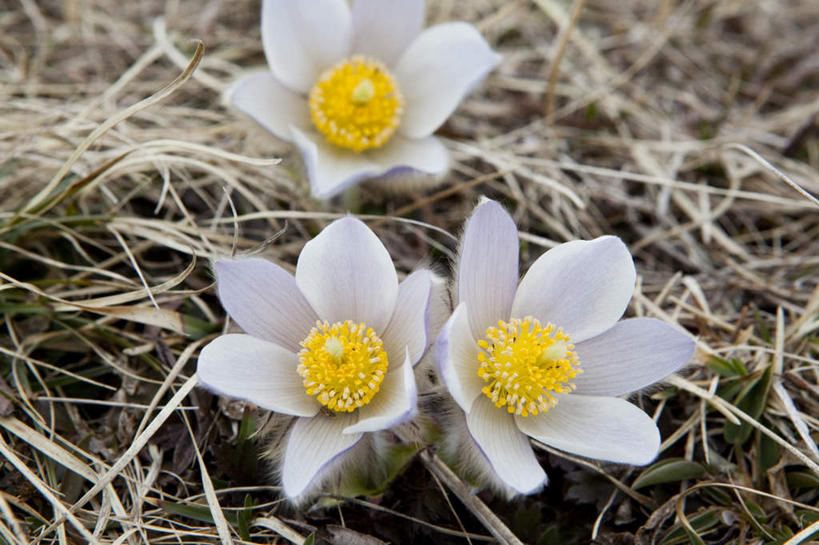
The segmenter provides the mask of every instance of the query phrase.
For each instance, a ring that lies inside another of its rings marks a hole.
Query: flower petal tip
[[[281,468],[281,479],[284,494],[293,501],[297,502],[309,495],[349,460],[348,454],[363,438],[364,434],[343,434],[342,430],[352,422],[354,417],[346,413],[332,417],[320,416],[296,419],[287,437]]]
[[[404,423],[414,418],[417,413],[417,389],[413,369],[410,363],[409,349],[405,347],[405,359],[399,369],[387,375],[378,396],[368,405],[359,410],[359,421],[345,428],[342,433],[348,434],[377,431],[390,428]]]

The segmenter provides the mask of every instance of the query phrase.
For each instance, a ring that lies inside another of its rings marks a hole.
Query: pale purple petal
[[[409,169],[428,174],[440,174],[446,171],[449,165],[449,155],[447,150],[438,138],[431,136],[423,138],[407,138],[400,134],[394,134],[382,148],[370,150],[365,153],[370,160],[378,165],[381,170],[376,176],[387,176],[402,169]]]
[[[215,393],[248,401],[268,410],[298,416],[315,416],[319,411],[321,406],[315,398],[306,394],[302,379],[297,372],[297,355],[275,344],[245,334],[231,334],[218,337],[203,348],[197,361],[197,372],[201,384]]]
[[[479,348],[469,328],[466,304],[462,302],[455,310],[442,329],[437,340],[437,357],[440,376],[453,398],[467,414],[471,409],[475,399],[481,394],[481,390],[486,384],[477,374],[479,364],[478,357]]]
[[[513,220],[499,203],[487,199],[478,205],[467,223],[461,244],[457,274],[457,302],[467,304],[470,325],[473,336],[477,339],[484,338],[487,327],[496,325],[498,320],[509,320],[517,286],[519,246],[517,229]]]
[[[297,262],[296,281],[299,288],[321,319],[331,323],[351,320],[356,323],[363,322],[378,334],[384,330],[394,310],[398,294],[398,279],[389,253],[375,234],[361,221],[352,217],[345,217],[331,223],[317,236],[305,244]]]
[[[361,433],[349,434],[342,433],[345,428],[355,422],[357,416],[352,413],[337,413],[331,416],[321,415],[311,418],[301,418],[296,420],[288,436],[282,468],[282,484],[285,495],[291,498],[301,496],[329,465],[358,443],[363,436]]]
[[[529,494],[541,487],[546,482],[546,475],[537,460],[526,436],[518,430],[513,416],[504,409],[496,407],[488,398],[482,396],[476,399],[471,410],[467,415],[467,424],[470,434],[477,444],[497,475],[508,485],[520,493]]]
[[[558,396],[558,404],[546,412],[535,416],[515,417],[516,424],[522,432],[552,447],[580,456],[607,461],[636,465],[644,465],[655,459],[659,451],[660,437],[656,424],[647,414],[629,402],[619,398],[566,394]]]
[[[634,290],[636,274],[632,258],[625,244],[618,237],[604,236],[590,241],[571,241],[552,248],[535,261],[520,283],[512,309],[512,316],[520,318],[532,315],[544,324],[550,322],[564,330],[575,344],[599,334],[613,326],[626,310]]]
[[[402,362],[405,349],[409,349],[411,365],[415,365],[427,349],[429,331],[428,314],[432,284],[432,274],[426,270],[419,270],[411,274],[399,284],[398,293],[395,310],[386,328],[380,336],[391,364],[394,360]]]
[[[344,434],[376,431],[389,428],[407,421],[414,417],[417,411],[417,391],[412,364],[409,358],[409,352],[405,350],[405,357],[402,365],[390,369],[382,382],[381,387],[368,404],[357,410],[359,418],[357,423],[345,428]]]
[[[364,180],[377,176],[383,169],[369,158],[366,153],[356,153],[334,145],[330,143],[318,132],[311,130],[302,130],[291,124],[290,129],[293,139],[303,158],[313,197],[320,199],[327,199],[339,193],[345,189]]]
[[[359,53],[378,59],[389,67],[399,58],[406,48],[420,32],[423,26],[425,6],[424,0],[356,0],[352,9],[353,32],[351,54]]]
[[[277,79],[295,91],[306,93],[314,86],[322,72],[340,60],[348,56],[351,36],[351,14],[345,0],[316,0],[304,1],[282,0],[264,0],[262,6],[262,40],[267,61]]]
[[[399,131],[411,138],[422,138],[430,135],[450,116],[464,96],[474,88],[499,62],[501,57],[491,49],[479,32],[471,25],[461,22],[450,22],[431,27],[423,31],[409,46],[397,62],[394,72],[405,101],[405,111]]]
[[[324,136],[311,129],[302,129],[292,124],[289,128],[293,140],[302,155],[313,196],[320,199],[327,199],[356,184],[366,180],[399,173],[404,169],[429,174],[439,174],[447,170],[449,158],[447,150],[437,138],[431,137],[415,140],[408,139],[396,134],[381,148],[358,153],[329,143]]]
[[[282,268],[263,258],[244,258],[215,261],[214,268],[217,279],[218,295],[223,306],[232,318],[246,333],[275,343],[294,352],[300,351],[300,343],[310,331],[318,317],[297,286],[294,277]]]
[[[239,79],[233,83],[226,93],[227,100],[235,107],[252,118],[263,127],[282,140],[292,141],[290,126],[307,127],[311,124],[308,104],[305,98],[280,84],[270,72],[266,70],[249,74]]]
[[[638,390],[661,380],[678,370],[689,361],[694,351],[695,343],[691,337],[670,325],[652,318],[636,318],[619,322],[603,333],[577,344],[575,349],[583,372],[573,379],[577,394],[618,396]]]

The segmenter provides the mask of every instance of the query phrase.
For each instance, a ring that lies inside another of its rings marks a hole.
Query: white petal
[[[296,274],[296,283],[321,319],[332,323],[351,320],[357,323],[363,322],[380,334],[386,326],[394,310],[398,294],[398,281],[394,266],[388,252],[376,235],[361,221],[352,217],[345,217],[333,222],[313,239],[306,243],[298,259]]]
[[[438,138],[432,136],[415,139],[407,138],[400,134],[396,134],[381,148],[365,152],[368,158],[379,166],[381,170],[376,176],[388,176],[402,169],[410,169],[428,174],[440,174],[447,170],[449,163],[449,155],[447,150]]]
[[[619,322],[603,333],[575,345],[582,371],[573,381],[577,388],[576,394],[618,396],[638,390],[663,379],[678,370],[689,361],[694,352],[695,344],[692,338],[670,325],[652,318],[636,318]]]
[[[409,349],[410,361],[411,365],[415,365],[427,349],[429,330],[428,315],[432,283],[432,277],[430,272],[426,270],[419,270],[411,274],[399,284],[398,295],[394,312],[386,328],[381,335],[385,350],[391,363],[394,359],[402,362],[405,349]]]
[[[370,432],[390,428],[413,418],[417,410],[417,389],[412,365],[409,358],[409,352],[405,350],[405,357],[403,363],[400,367],[390,369],[384,379],[379,390],[368,404],[358,410],[359,419],[357,423],[348,427],[344,430],[345,434],[364,432]]]
[[[400,129],[403,134],[412,138],[421,138],[433,133],[455,109],[464,96],[474,88],[502,58],[492,50],[477,30],[471,25],[461,22],[451,22],[434,26],[425,30],[412,42],[396,64],[394,72],[405,101],[405,110]]]
[[[423,26],[425,4],[424,0],[356,0],[352,9],[353,32],[351,53],[361,53],[378,59],[388,66],[393,64],[420,32]]]
[[[481,396],[475,400],[472,409],[467,415],[467,426],[472,437],[499,477],[508,485],[524,495],[530,493],[543,486],[547,476],[539,464],[525,435],[518,430],[513,417],[505,408],[497,408],[487,397]]]
[[[457,299],[459,303],[466,302],[469,315],[469,322],[473,336],[477,339],[483,338],[488,327],[496,324],[498,320],[509,320],[518,281],[518,261],[519,251],[518,232],[513,220],[500,204],[494,201],[488,200],[478,205],[467,223],[460,248],[457,277]]]
[[[477,357],[479,349],[470,331],[466,303],[460,303],[442,329],[437,340],[437,357],[439,372],[441,377],[453,398],[467,414],[471,409],[474,401],[481,393],[481,389],[485,386],[485,382],[479,378],[477,372],[479,363]]]
[[[331,144],[320,134],[312,130],[304,131],[291,124],[290,129],[293,137],[293,141],[299,149],[304,161],[313,197],[320,199],[327,199],[337,194],[348,187],[364,180],[378,175],[382,168],[372,161],[367,154],[353,152]]]
[[[619,398],[568,394],[560,395],[557,405],[548,411],[535,416],[515,417],[518,427],[526,434],[552,447],[585,457],[627,464],[643,465],[652,461],[659,451],[660,437],[656,424],[648,415],[631,403]]]
[[[293,140],[303,157],[313,196],[320,199],[328,199],[354,184],[373,178],[387,177],[406,169],[431,174],[439,174],[447,170],[449,158],[447,150],[437,138],[431,137],[415,140],[407,139],[396,133],[383,148],[357,153],[329,143],[322,135],[311,129],[302,129],[292,124],[289,128]]]
[[[548,251],[535,261],[520,283],[512,309],[512,315],[519,318],[533,316],[545,324],[551,322],[564,330],[575,344],[599,334],[613,326],[626,310],[635,286],[636,274],[632,258],[625,244],[618,237],[605,236],[589,241],[573,241],[562,244]]]
[[[268,70],[249,74],[234,82],[226,92],[226,98],[235,107],[252,118],[266,129],[279,138],[288,141],[292,140],[290,125],[301,127],[309,126],[310,122],[309,108],[305,98],[288,89],[278,82]]]
[[[242,259],[221,260],[214,263],[214,269],[216,274],[219,298],[224,308],[245,332],[262,339],[268,340],[295,352],[300,350],[300,343],[308,334],[318,317],[299,289],[293,276],[282,268],[265,259],[257,258],[246,258]]]
[[[358,443],[364,434],[344,434],[343,430],[356,420],[356,415],[337,413],[331,416],[321,415],[311,418],[301,418],[296,420],[287,440],[282,469],[282,482],[285,495],[291,498],[297,497],[306,491],[323,469]]]
[[[295,354],[275,344],[245,334],[232,334],[218,337],[203,348],[197,361],[197,372],[201,383],[218,394],[245,400],[272,411],[298,416],[313,416],[318,413],[321,406],[315,398],[306,394],[302,381],[296,370],[298,362]]]
[[[316,0],[304,1],[282,0],[264,0],[262,7],[262,38],[266,58],[276,78],[295,91],[306,92],[315,84],[323,71],[348,55],[350,43],[351,15],[345,0]]]

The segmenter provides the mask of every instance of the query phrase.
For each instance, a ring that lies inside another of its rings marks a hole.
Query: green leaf
[[[254,508],[259,502],[249,494],[246,494],[244,500],[244,506],[245,508],[237,513],[237,529],[239,534],[244,541],[250,541],[250,535],[249,531],[251,522],[253,518],[253,512]]]
[[[219,490],[222,489],[227,488],[232,484],[228,481],[215,477],[211,477],[211,481],[215,490]]]
[[[740,380],[727,380],[721,381],[720,386],[717,391],[718,396],[730,402],[735,399],[739,392],[743,389],[744,381]],[[715,410],[710,405],[709,403],[709,410]]]
[[[792,489],[810,489],[819,488],[819,477],[810,472],[804,471],[795,471],[786,473],[786,479],[788,486]]]
[[[204,506],[178,503],[172,502],[160,501],[159,506],[168,513],[186,517],[191,519],[212,524],[215,524],[209,508]],[[237,513],[232,511],[223,511],[223,512],[228,523],[235,527],[238,527]]]
[[[783,524],[780,524],[775,527],[771,533],[784,542],[791,538],[794,534],[794,530],[788,526]],[[805,542],[810,543],[809,540],[811,536],[807,536],[807,538]],[[819,534],[818,532],[813,535]]]
[[[760,506],[752,500],[746,499],[744,503],[748,513],[749,513],[756,519],[761,522],[767,521],[768,516],[762,508],[761,506]]]
[[[242,419],[238,433],[237,440],[237,444],[245,441],[255,432],[255,420],[252,411],[243,411]]]
[[[814,511],[804,510],[796,510],[795,513],[802,527],[808,526],[818,521],[819,521],[819,513]]]
[[[689,523],[696,532],[696,534],[692,534],[680,523],[674,524],[660,541],[660,545],[675,545],[684,543],[688,541],[697,545],[705,545],[700,536],[718,524],[720,520],[719,514],[716,509],[710,509],[690,519]]]
[[[706,487],[701,490],[703,490],[703,494],[715,503],[728,507],[733,506],[735,499],[721,489],[716,487]]]
[[[235,442],[231,459],[233,466],[237,472],[234,477],[241,480],[242,476],[247,477],[256,473],[259,460],[259,455],[258,444],[250,438],[255,431],[255,420],[254,411],[246,408],[243,413],[236,442]]]
[[[314,545],[315,541],[315,533],[316,532],[312,533],[307,537],[303,543],[303,545]]]
[[[672,458],[663,460],[654,464],[646,469],[637,477],[632,485],[633,490],[657,484],[672,482],[676,482],[687,479],[702,477],[706,472],[705,468],[698,463],[679,458]]]
[[[724,377],[743,377],[748,375],[748,372],[744,364],[739,360],[735,358],[728,360],[713,355],[706,363],[707,367],[718,374]]]
[[[709,457],[708,455],[709,462],[708,466],[711,473],[733,473],[737,471],[737,466],[721,455],[720,453],[709,446],[708,449]]]
[[[189,336],[191,340],[197,340],[206,336],[218,330],[218,326],[204,320],[185,314],[181,315],[184,331]]]
[[[764,371],[756,377],[751,379],[735,399],[734,404],[753,418],[758,419],[762,414],[767,403],[772,377],[772,365],[768,365]],[[742,445],[749,439],[753,430],[751,425],[744,421],[738,426],[730,422],[726,422],[724,429],[725,440],[736,445]]]
[[[758,309],[754,308],[753,311],[756,324],[760,336],[766,343],[771,344],[771,335],[770,330],[764,320]]]
[[[779,461],[781,446],[766,435],[759,433],[758,436],[758,448],[760,469],[763,473],[774,466]]]

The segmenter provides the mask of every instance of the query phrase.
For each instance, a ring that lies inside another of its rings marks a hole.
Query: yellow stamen
[[[312,121],[316,127],[332,144],[358,152],[369,149],[379,148],[386,143],[398,127],[403,110],[403,99],[394,78],[381,62],[362,56],[354,56],[323,73],[309,94],[309,104]]]
[[[568,393],[576,387],[569,381],[582,371],[577,368],[580,363],[568,336],[560,329],[550,323],[544,327],[537,319],[527,317],[522,319],[512,319],[508,322],[500,321],[486,330],[485,338],[478,341],[479,377],[488,383],[481,391],[498,407],[506,406],[508,411],[524,417],[547,411],[558,403],[553,393]]]
[[[363,323],[356,324],[348,320],[344,322],[337,322],[331,325],[327,322],[318,322],[301,344],[303,348],[298,354],[299,362],[297,370],[302,377],[307,394],[316,396],[320,403],[330,409],[340,412],[350,412],[369,403],[379,389],[388,368],[388,359],[381,340],[374,331]]]

